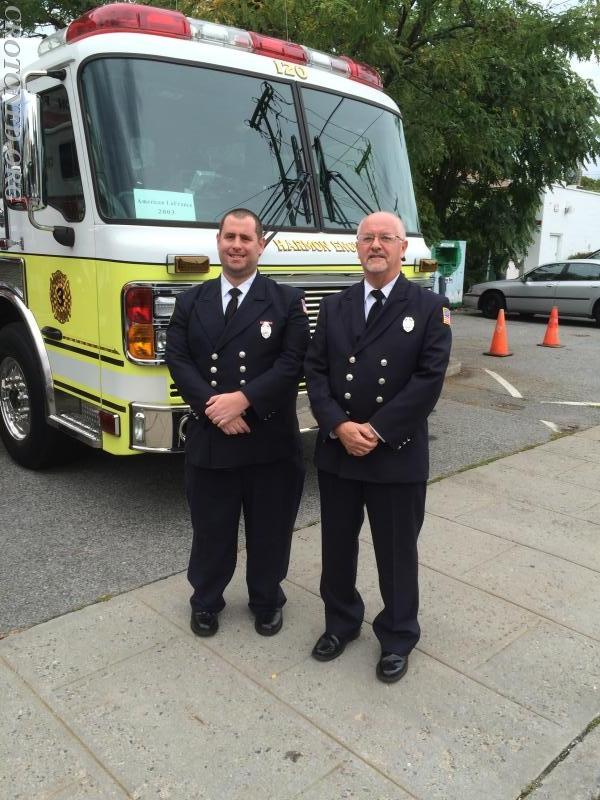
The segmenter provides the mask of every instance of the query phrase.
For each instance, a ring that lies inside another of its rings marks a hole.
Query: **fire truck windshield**
[[[318,181],[325,227],[354,229],[364,215],[380,209],[393,211],[401,216],[409,233],[419,233],[419,226],[409,164],[401,121],[398,116],[378,106],[335,94],[302,87],[302,94]]]
[[[355,229],[360,218],[371,209],[384,208],[399,212],[411,233],[419,230],[401,123],[396,115],[379,107],[308,87],[300,89],[309,130],[301,134],[292,84],[218,69],[144,58],[115,56],[94,59],[85,64],[81,76],[84,116],[99,211],[104,220],[142,224],[214,225],[228,209],[245,206],[276,228],[312,230],[322,217],[325,230]],[[312,170],[316,170],[314,193],[310,193]],[[303,143],[309,142],[313,153],[308,155]],[[319,197],[320,216],[312,204]]]

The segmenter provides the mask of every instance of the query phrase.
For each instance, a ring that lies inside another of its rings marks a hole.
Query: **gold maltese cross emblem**
[[[71,314],[71,305],[72,301],[69,281],[67,276],[59,270],[51,274],[50,283],[50,301],[53,315],[58,322],[63,323],[67,322],[70,318]]]

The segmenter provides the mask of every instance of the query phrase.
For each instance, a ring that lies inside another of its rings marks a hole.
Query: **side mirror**
[[[38,95],[24,91],[24,106],[23,147],[23,194],[27,201],[27,210],[31,212],[42,209],[44,205],[42,199],[43,163],[44,163],[42,140],[40,127],[41,117],[41,108],[40,99]],[[28,79],[40,76],[44,73],[30,72],[24,76],[23,82],[25,86]]]
[[[526,283],[527,281],[527,277],[525,274],[521,276],[520,279],[522,283]]]
[[[34,212],[45,208],[44,195],[44,163],[43,140],[41,128],[41,105],[39,96],[35,93],[30,93],[27,89],[27,83],[38,78],[48,77],[63,81],[67,73],[63,70],[49,71],[27,71],[23,77],[24,115],[23,138],[23,190],[27,205],[28,218],[32,226],[37,229],[51,232],[58,243],[71,248],[75,240],[74,229],[61,226],[44,225],[36,221]]]

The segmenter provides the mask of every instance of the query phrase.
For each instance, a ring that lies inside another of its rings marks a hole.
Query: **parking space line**
[[[541,419],[539,421],[545,425],[549,428],[555,433],[560,433],[561,429],[558,425],[550,421],[549,421]]]
[[[503,386],[509,393],[513,397],[518,398],[522,398],[523,396],[515,387],[497,373],[488,369],[483,370]]]
[[[555,404],[571,406],[588,407],[596,407],[600,408],[600,402],[586,401],[539,401],[543,404]]]

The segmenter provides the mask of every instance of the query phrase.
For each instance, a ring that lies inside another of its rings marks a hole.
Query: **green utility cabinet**
[[[438,263],[437,269],[434,275],[434,289],[437,293],[446,295],[453,306],[462,303],[464,275],[466,247],[466,242],[459,240],[443,240],[431,248],[432,258],[436,259]]]

